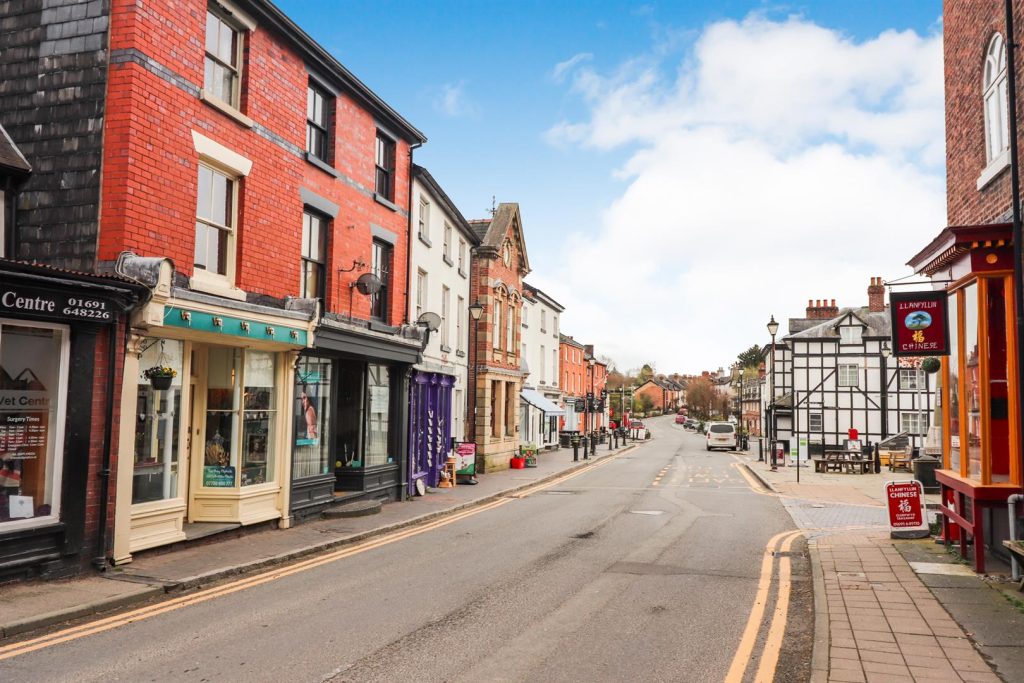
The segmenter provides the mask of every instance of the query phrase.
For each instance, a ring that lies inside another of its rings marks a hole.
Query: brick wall
[[[260,24],[246,35],[240,110],[255,123],[249,128],[199,98],[204,76],[205,0],[170,0],[160,3],[114,0],[112,15],[111,59],[100,251],[101,259],[113,259],[121,250],[172,258],[178,271],[189,276],[193,271],[198,157],[191,134],[194,130],[253,161],[251,173],[242,180],[239,199],[236,284],[250,294],[281,298],[299,293],[303,187],[340,206],[328,239],[326,310],[352,315],[368,319],[370,300],[347,286],[368,269],[371,261],[371,223],[395,234],[388,323],[397,324],[405,321],[406,301],[409,159],[409,143],[399,140],[396,147],[395,210],[373,200],[376,124],[373,115],[343,91],[334,103],[332,160],[339,178],[305,160],[307,70],[300,54],[281,36]],[[351,273],[337,273],[339,268],[350,268],[356,259],[368,265]]]
[[[100,166],[107,68],[107,39],[109,0],[0,0],[0,121],[32,165],[34,171],[21,189],[16,210],[17,233],[14,257],[82,271],[91,270],[95,264],[100,184]]]
[[[943,9],[946,121],[947,194],[947,212],[949,225],[982,224],[1004,220],[1011,206],[1009,169],[1005,170],[980,191],[977,187],[978,178],[987,165],[982,92],[985,55],[992,35],[997,31],[1006,39],[1004,0],[945,0]],[[1024,29],[1024,5],[1015,2],[1014,22],[1020,44],[1020,31]],[[1020,74],[1024,73],[1022,50],[1015,52],[1019,91]]]

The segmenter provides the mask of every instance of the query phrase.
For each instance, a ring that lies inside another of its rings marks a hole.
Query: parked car
[[[681,424],[685,425],[687,421],[686,415],[678,414],[675,417],[675,424]]]
[[[630,430],[642,430],[646,428],[643,422],[639,420],[631,420],[629,426]]]
[[[737,445],[737,435],[735,426],[728,422],[713,422],[708,424],[708,430],[706,436],[706,449],[709,451],[715,448],[724,448],[728,450],[735,450]]]
[[[684,422],[684,429],[691,431],[696,431],[698,424],[697,420],[693,418],[687,418]]]

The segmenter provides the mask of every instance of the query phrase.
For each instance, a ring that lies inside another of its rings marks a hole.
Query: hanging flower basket
[[[924,359],[921,363],[921,369],[925,372],[931,374],[937,372],[941,366],[941,362],[938,358],[932,357]]]
[[[147,379],[155,390],[166,390],[170,388],[173,380],[177,373],[173,368],[165,366],[153,366],[143,371],[142,376]]]

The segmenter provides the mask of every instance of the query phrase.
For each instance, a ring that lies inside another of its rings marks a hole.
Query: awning
[[[542,411],[546,414],[553,415],[560,415],[564,414],[564,410],[535,390],[529,389],[523,389],[521,392],[521,398]]]

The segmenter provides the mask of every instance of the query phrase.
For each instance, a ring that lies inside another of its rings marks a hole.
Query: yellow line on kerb
[[[776,545],[780,540],[789,541],[803,532],[798,530],[778,533],[768,541],[765,547],[757,590],[747,623],[725,679],[725,683],[740,683],[743,679],[746,670],[751,658],[766,607],[771,585],[773,570],[773,552]]]

